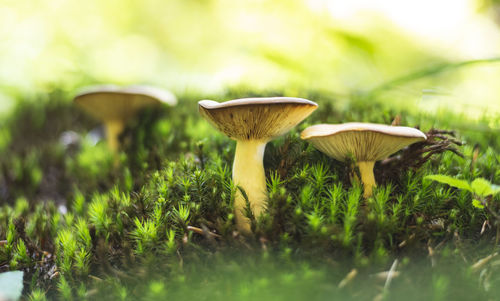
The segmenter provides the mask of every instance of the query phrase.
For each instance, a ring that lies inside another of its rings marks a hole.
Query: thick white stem
[[[361,178],[364,188],[364,198],[368,198],[372,196],[372,191],[374,186],[375,188],[376,184],[376,183],[373,170],[375,162],[373,161],[362,161],[357,163],[360,172]]]
[[[233,167],[233,179],[234,183],[242,188],[246,192],[250,205],[250,207],[255,217],[258,217],[265,210],[267,197],[266,188],[266,181],[263,163],[263,157],[267,141],[247,141],[239,140],[236,145],[236,149]],[[235,215],[237,227],[240,232],[247,233],[251,232],[249,219],[244,216],[244,211],[246,207],[246,203],[244,198],[238,189],[235,198]]]
[[[122,121],[116,120],[111,120],[106,122],[105,121],[105,126],[108,145],[111,151],[116,154],[119,150],[120,146],[118,138],[119,136],[122,132],[124,128],[124,124]]]

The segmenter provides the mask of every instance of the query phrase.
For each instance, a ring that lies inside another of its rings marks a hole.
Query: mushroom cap
[[[416,142],[422,141],[427,139],[426,135],[418,129],[409,127],[397,126],[391,126],[382,124],[362,123],[346,123],[344,124],[321,124],[312,126],[305,129],[301,134],[301,139],[310,141],[316,148],[337,160],[341,161],[345,161],[349,156],[353,156],[357,161],[376,161],[384,159],[401,149]]]
[[[302,98],[282,97],[271,97],[267,98],[247,98],[231,100],[221,103],[209,100],[198,101],[200,114],[206,119],[215,127],[229,137],[236,140],[269,140],[285,133],[295,126],[308,116],[317,108],[317,104],[311,101]]]
[[[138,86],[120,87],[112,85],[106,85],[102,86],[97,86],[86,89],[75,96],[74,101],[86,111],[95,117],[101,120],[125,120],[133,116],[139,110],[147,106],[157,105],[164,103],[173,106],[177,103],[177,99],[171,92],[150,86]]]

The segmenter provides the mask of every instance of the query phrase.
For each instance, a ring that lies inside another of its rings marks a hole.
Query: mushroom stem
[[[233,180],[235,184],[243,188],[248,198],[252,212],[256,218],[265,210],[267,196],[266,189],[266,181],[263,163],[263,156],[267,141],[243,140],[237,140],[235,155],[233,166]],[[234,204],[237,229],[244,233],[251,233],[250,220],[244,216],[246,205],[245,199],[238,189],[235,198],[235,204]]]
[[[105,122],[106,136],[108,143],[108,145],[111,151],[116,154],[118,152],[120,144],[118,138],[120,134],[121,134],[124,128],[124,124],[122,121],[116,120],[112,120]]]
[[[364,188],[364,198],[368,198],[372,196],[372,190],[376,185],[376,183],[373,170],[375,162],[373,161],[361,161],[357,163],[360,172],[361,178]]]

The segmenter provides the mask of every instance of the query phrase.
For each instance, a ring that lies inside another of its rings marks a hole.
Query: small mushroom
[[[148,106],[158,105],[164,103],[172,106],[176,105],[177,101],[176,97],[170,92],[157,88],[146,86],[132,86],[123,88],[110,85],[89,88],[75,96],[74,102],[83,108],[87,112],[103,122],[105,126],[107,139],[109,147],[113,152],[117,152],[119,148],[119,143],[118,138],[124,128],[126,123],[140,110]]]
[[[416,128],[367,123],[347,123],[343,124],[321,124],[312,126],[305,129],[301,134],[301,139],[308,140],[318,149],[334,159],[344,162],[350,157],[355,160],[360,172],[362,182],[364,186],[364,197],[367,198],[372,195],[372,189],[376,184],[373,171],[375,162],[387,158],[392,154],[405,147],[416,142],[427,140],[426,135]]]
[[[220,103],[209,100],[203,100],[199,102],[199,113],[215,127],[230,138],[237,141],[233,169],[233,182],[244,190],[248,198],[253,215],[257,217],[265,210],[267,197],[266,188],[266,181],[263,163],[263,157],[266,144],[274,138],[284,134],[299,123],[317,108],[317,104],[307,99],[283,97],[273,97],[269,98],[250,98],[238,99]],[[250,223],[243,213],[246,203],[244,198],[238,190],[235,200],[235,217],[238,230],[245,233],[250,233]]]

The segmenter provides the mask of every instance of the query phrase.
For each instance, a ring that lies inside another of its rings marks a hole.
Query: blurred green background
[[[500,112],[499,88],[500,68],[497,58],[500,52],[500,5],[497,0],[422,0],[418,1],[374,0],[331,1],[327,0],[257,0],[245,1],[223,0],[86,0],[0,0],[0,112],[8,113],[18,98],[62,89],[71,92],[85,85],[100,83],[131,84],[153,84],[181,94],[191,90],[210,93],[222,91],[228,87],[241,85],[257,90],[272,89],[282,91],[289,96],[298,96],[302,88],[335,94],[335,99],[348,99],[353,95],[362,95],[373,101],[388,101],[424,110],[449,109],[463,111],[475,117]]]

